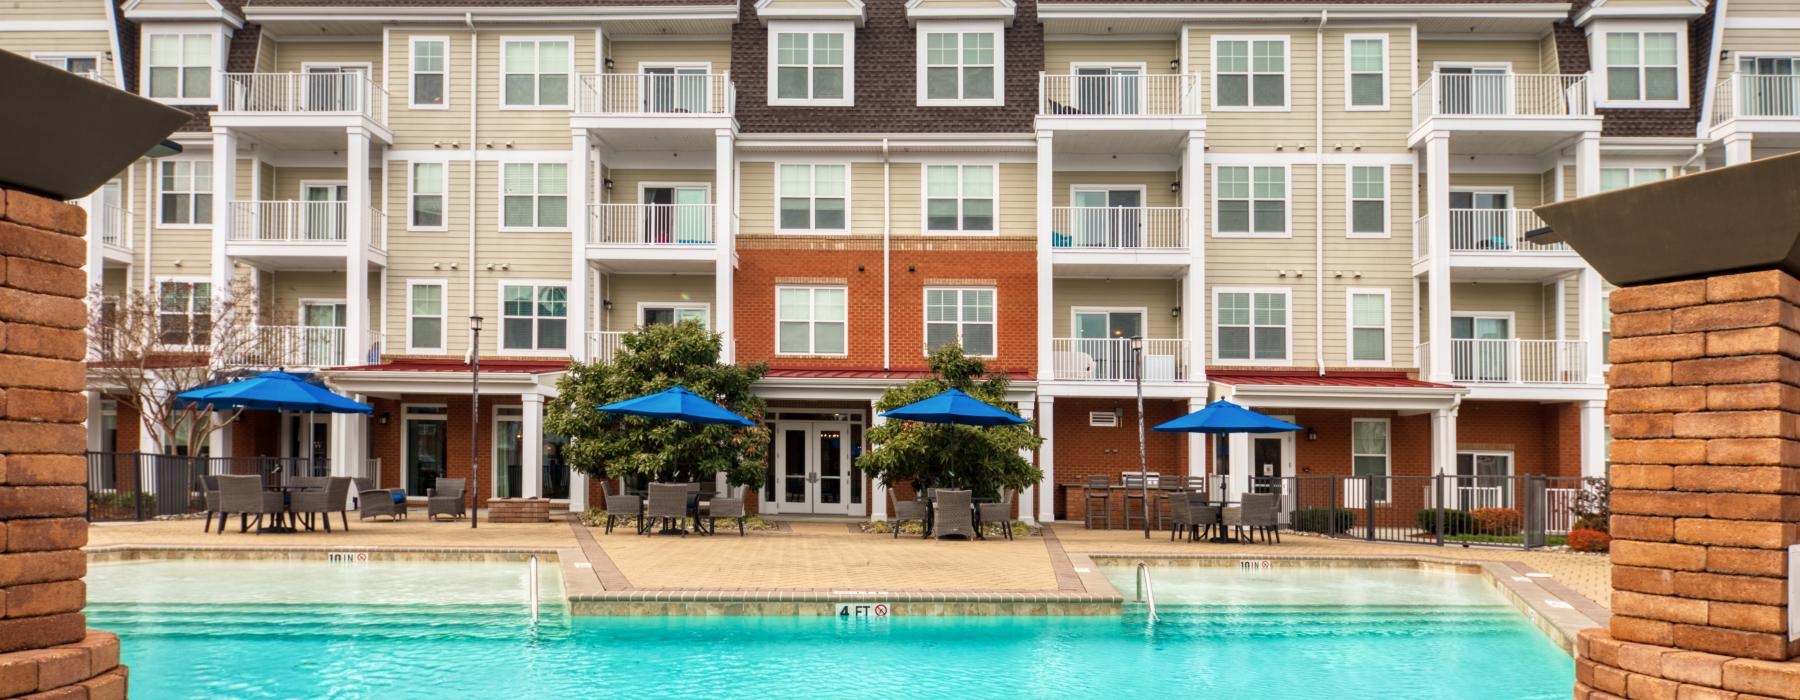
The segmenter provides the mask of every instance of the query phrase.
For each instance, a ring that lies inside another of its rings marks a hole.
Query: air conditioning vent
[[[1095,427],[1110,428],[1117,427],[1119,422],[1119,417],[1116,413],[1109,411],[1094,411],[1088,413],[1090,427]]]

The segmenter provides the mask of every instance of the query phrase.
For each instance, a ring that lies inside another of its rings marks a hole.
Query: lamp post
[[[1132,336],[1129,340],[1129,346],[1133,353],[1137,422],[1137,432],[1140,464],[1139,477],[1144,513],[1144,537],[1149,540],[1151,528],[1150,522],[1151,504],[1149,497],[1143,387],[1142,382],[1144,370],[1144,340],[1142,336]]]
[[[479,410],[479,362],[480,340],[483,317],[477,315],[468,317],[472,334],[470,354],[472,369],[470,444],[471,446],[471,459],[470,520],[472,530],[478,526],[479,460],[478,456]]]

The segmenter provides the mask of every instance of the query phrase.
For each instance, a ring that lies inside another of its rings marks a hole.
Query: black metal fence
[[[295,476],[325,476],[329,474],[329,464],[302,458],[260,457],[221,458],[130,452],[87,452],[88,481],[87,488],[89,521],[149,520],[158,517],[202,512],[205,506],[202,477],[211,474],[260,475],[271,485],[281,484]]]
[[[1255,478],[1250,482],[1250,492],[1281,494],[1285,525],[1294,530],[1341,538],[1425,544],[1474,544],[1530,548],[1559,544],[1581,515],[1576,508],[1584,485],[1582,478],[1533,475],[1444,475],[1430,476],[1338,475],[1309,477]]]

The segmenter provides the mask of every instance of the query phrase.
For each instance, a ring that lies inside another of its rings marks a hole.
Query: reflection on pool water
[[[886,622],[845,622],[834,618],[730,617],[571,618],[555,605],[534,626],[527,615],[523,563],[390,562],[340,567],[319,562],[151,561],[90,566],[90,625],[121,633],[134,697],[522,697],[551,695],[685,697],[1067,697],[1128,694],[1236,698],[1369,697],[1566,698],[1573,681],[1572,661],[1474,577],[1399,570],[1292,570],[1261,573],[1179,567],[1156,571],[1163,621],[1151,628],[1136,605],[1120,618],[894,618]],[[1129,596],[1131,569],[1107,572]],[[553,567],[546,566],[543,591],[557,591]]]

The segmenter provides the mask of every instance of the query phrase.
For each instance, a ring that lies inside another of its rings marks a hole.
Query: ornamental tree
[[[1039,483],[1043,473],[1020,452],[1037,448],[1042,442],[1029,422],[1012,426],[980,427],[891,420],[868,431],[873,449],[857,459],[857,467],[888,487],[908,482],[917,490],[937,487],[968,488],[979,496],[994,497],[1004,488],[1021,490]],[[877,411],[885,411],[919,401],[954,387],[981,401],[1017,414],[1016,408],[1005,399],[1009,382],[1003,373],[988,373],[983,360],[966,356],[959,345],[953,343],[943,346],[928,357],[932,376],[888,389],[877,403]]]
[[[751,385],[767,371],[763,363],[746,367],[720,363],[721,338],[691,319],[679,323],[648,326],[623,335],[621,351],[609,362],[574,363],[558,383],[559,396],[547,402],[545,430],[571,438],[564,454],[571,466],[594,477],[688,482],[706,480],[723,471],[733,486],[755,485],[763,480],[770,439],[768,429],[761,424],[766,404],[751,392]],[[679,385],[759,424],[748,428],[606,414],[596,410],[598,406],[662,391]]]

